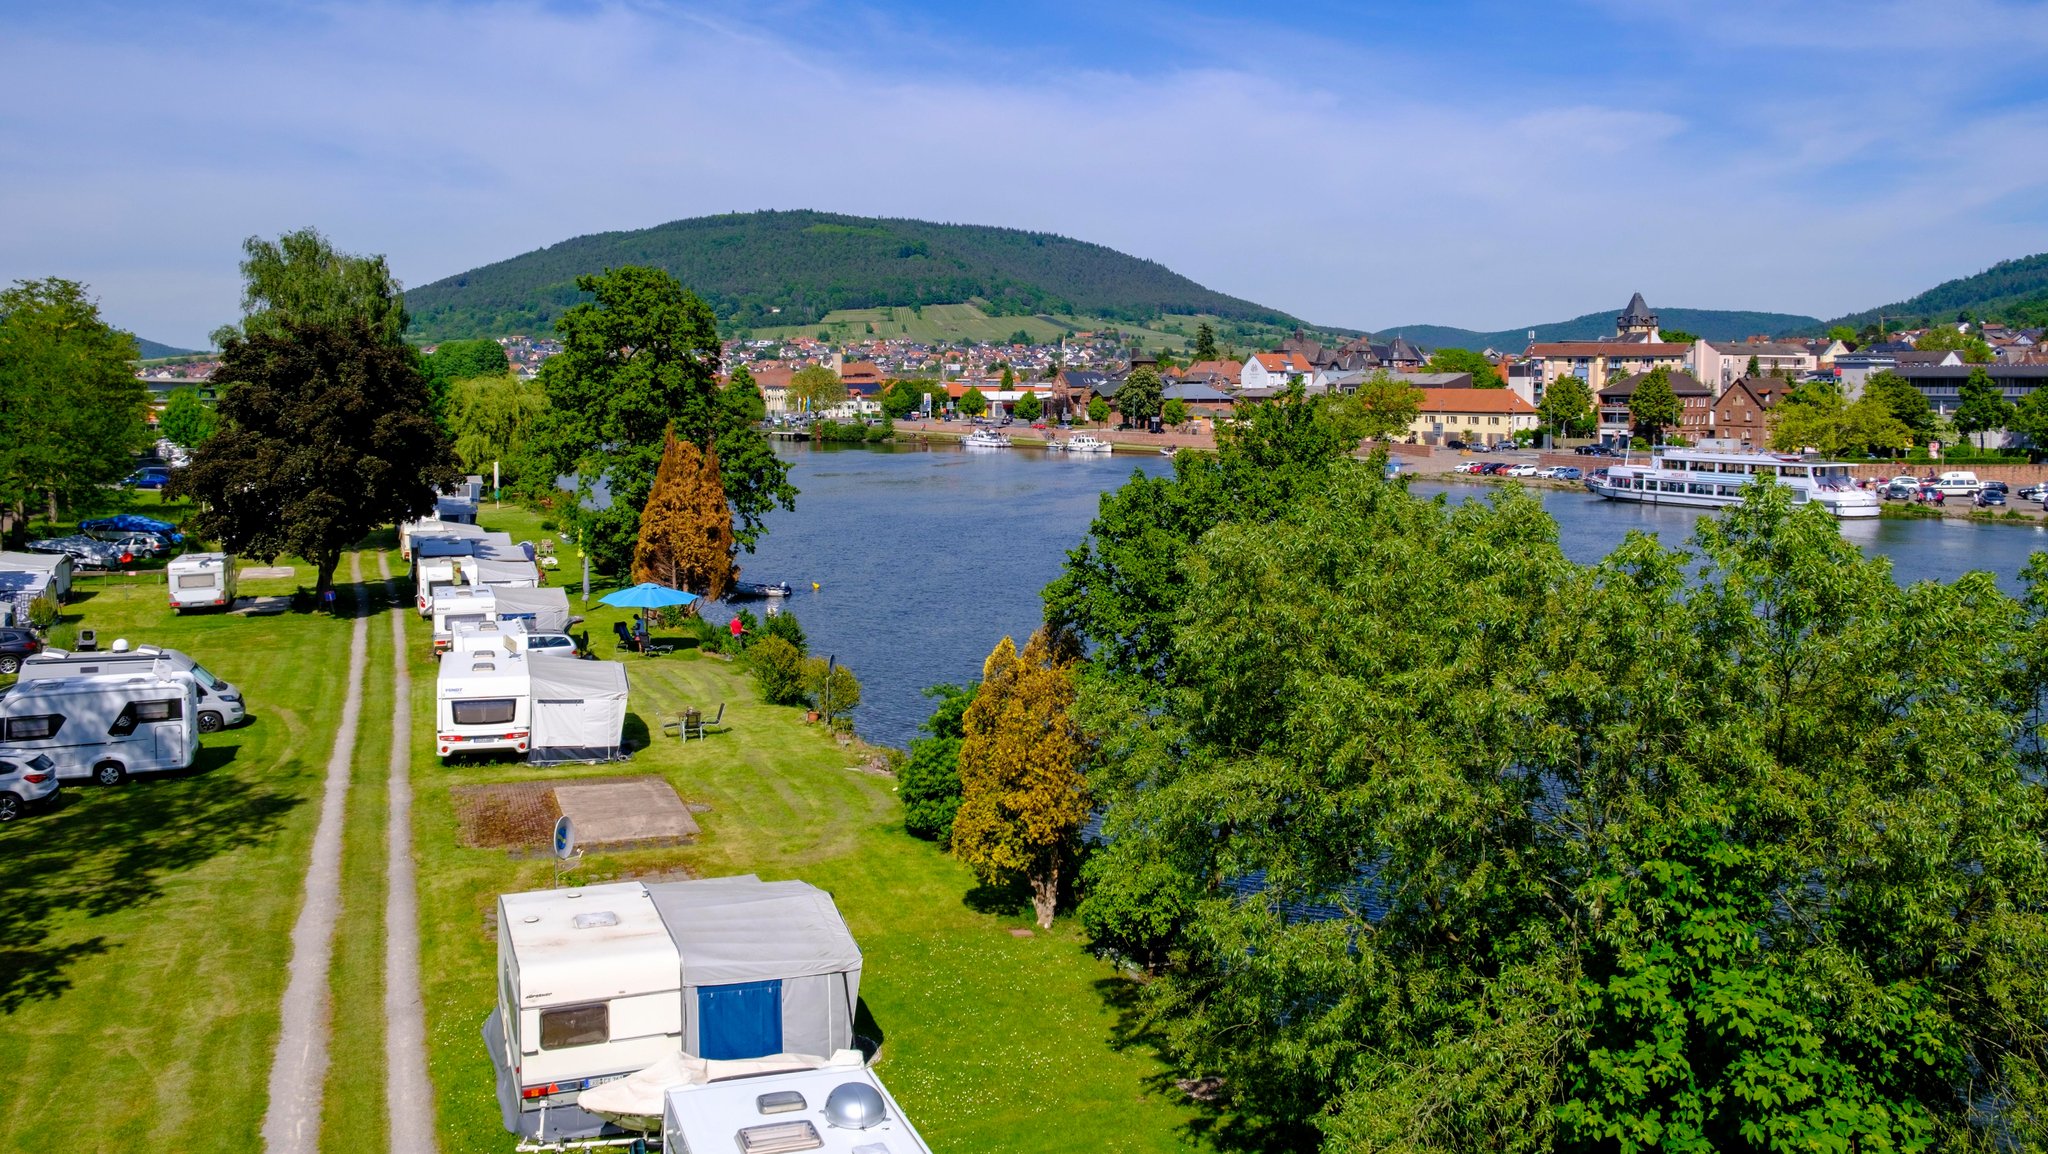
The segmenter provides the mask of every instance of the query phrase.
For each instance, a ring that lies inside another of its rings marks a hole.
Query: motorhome
[[[833,1055],[852,1047],[862,956],[829,894],[801,881],[764,882],[750,876],[658,883],[628,882],[500,896],[498,904],[498,1005],[483,1025],[494,1066],[503,1123],[512,1132],[551,1139],[595,1136],[607,1121],[576,1106],[582,1090],[635,1073],[675,1053],[715,1061],[739,1061],[783,1054]]]
[[[509,653],[451,654],[442,660],[438,673],[436,692],[436,746],[443,760],[464,754],[503,751],[525,754],[530,740],[531,696],[527,666],[521,654]]]
[[[166,568],[169,605],[177,613],[199,608],[232,608],[236,600],[236,565],[234,556],[216,552],[186,554],[170,560]]]
[[[440,589],[435,593],[431,606],[433,650],[438,654],[448,648],[454,626],[462,624],[475,624],[497,620],[496,600],[491,588],[480,586],[464,586]]]
[[[190,676],[166,676],[140,671],[22,681],[0,699],[0,756],[45,755],[55,766],[60,779],[90,778],[102,785],[118,785],[131,774],[185,769],[193,763],[199,748],[196,683]]]
[[[1944,471],[1934,483],[1934,487],[1946,497],[1959,497],[1973,499],[1983,490],[1983,484],[1973,471]]]
[[[131,647],[125,639],[116,639],[107,651],[87,652],[47,649],[24,660],[19,676],[23,682],[53,678],[145,673],[161,676],[187,675],[193,680],[198,697],[195,720],[200,733],[209,733],[247,721],[245,696],[239,686],[217,676],[182,651],[148,645]]]

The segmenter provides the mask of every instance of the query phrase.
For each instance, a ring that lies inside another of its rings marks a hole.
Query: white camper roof
[[[35,572],[53,572],[70,565],[71,560],[67,554],[47,554],[13,551],[0,551],[0,569]]]
[[[442,612],[444,606],[454,609],[469,605],[481,608],[495,605],[494,590],[488,587],[450,586],[435,590],[433,600],[436,612]]]
[[[166,568],[171,571],[216,569],[222,568],[230,562],[228,555],[218,552],[208,553],[188,553],[172,559]]]
[[[519,970],[522,1003],[527,1006],[553,1005],[680,989],[676,950],[642,882],[625,882],[585,887],[504,895],[499,898],[499,915],[511,941]]]
[[[748,878],[660,883],[647,886],[652,902],[674,938],[685,984],[697,986],[780,979],[858,971],[862,955],[828,893],[802,881],[763,882]]]
[[[523,693],[527,692],[528,672],[523,656],[516,653],[472,652],[447,654],[441,661],[437,675],[437,696],[441,699],[469,698],[497,693]]]
[[[753,1149],[821,1150],[831,1154],[878,1151],[888,1154],[930,1154],[930,1150],[889,1093],[868,1067],[827,1066],[816,1069],[729,1079],[674,1087],[665,1093],[664,1128],[672,1127],[691,1151],[748,1150],[741,1132],[757,1127],[800,1127],[807,1123],[819,1144],[756,1144]],[[886,1118],[865,1130],[830,1126],[824,1107],[833,1090],[850,1083],[864,1085],[881,1097]],[[764,1095],[792,1093],[802,1096],[802,1108],[783,1098],[790,1108],[764,1113]],[[759,1132],[760,1139],[772,1139],[773,1131]]]

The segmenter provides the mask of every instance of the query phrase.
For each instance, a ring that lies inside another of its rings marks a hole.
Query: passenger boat
[[[1096,438],[1089,434],[1081,433],[1068,437],[1063,443],[1064,450],[1073,453],[1096,453],[1107,454],[1112,452],[1111,444]]]
[[[984,428],[976,430],[964,439],[963,444],[968,447],[983,448],[1011,448],[1010,438],[991,429]]]
[[[1793,491],[1794,504],[1818,503],[1837,518],[1878,517],[1880,505],[1877,495],[1857,487],[1849,464],[1808,459],[1798,454],[1748,453],[1669,448],[1653,450],[1648,464],[1621,463],[1590,476],[1585,483],[1589,490],[1608,500],[1707,508],[1739,504],[1743,499],[1743,489],[1759,476],[1770,476]]]

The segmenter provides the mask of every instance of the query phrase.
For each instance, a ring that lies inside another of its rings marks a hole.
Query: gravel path
[[[329,760],[305,887],[305,899],[292,933],[293,948],[282,1006],[282,1027],[269,1078],[268,1104],[262,1130],[266,1151],[316,1151],[320,1135],[323,1088],[329,1061],[328,1047],[331,961],[338,914],[343,831],[347,795],[361,705],[368,617],[359,614],[353,621],[344,706]],[[362,596],[360,555],[351,555],[350,578]]]
[[[387,1106],[392,1154],[434,1154],[436,1150],[433,1090],[427,1074],[424,1010],[420,984],[420,954],[416,869],[412,840],[412,789],[410,779],[411,701],[405,623],[412,608],[408,599],[394,595],[390,617],[393,642],[394,699],[388,787],[387,896],[385,915],[385,983]],[[388,583],[391,578],[387,556],[379,554],[380,573]]]

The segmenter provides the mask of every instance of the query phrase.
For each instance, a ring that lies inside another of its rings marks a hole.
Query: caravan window
[[[508,724],[514,721],[516,714],[516,698],[459,700],[452,703],[453,722],[458,725],[493,725]]]
[[[5,736],[8,741],[45,739],[55,737],[66,719],[60,715],[44,715],[7,718],[5,725]]]
[[[126,705],[109,730],[110,736],[127,736],[133,733],[138,723],[148,723],[178,720],[182,718],[182,701],[175,699],[168,700],[131,702]]]
[[[212,573],[187,573],[178,575],[177,581],[178,587],[184,589],[214,589],[219,583],[219,579]]]
[[[609,1038],[609,1024],[608,1003],[597,1003],[544,1010],[540,1014],[540,1045],[543,1050],[548,1050],[607,1042]]]

